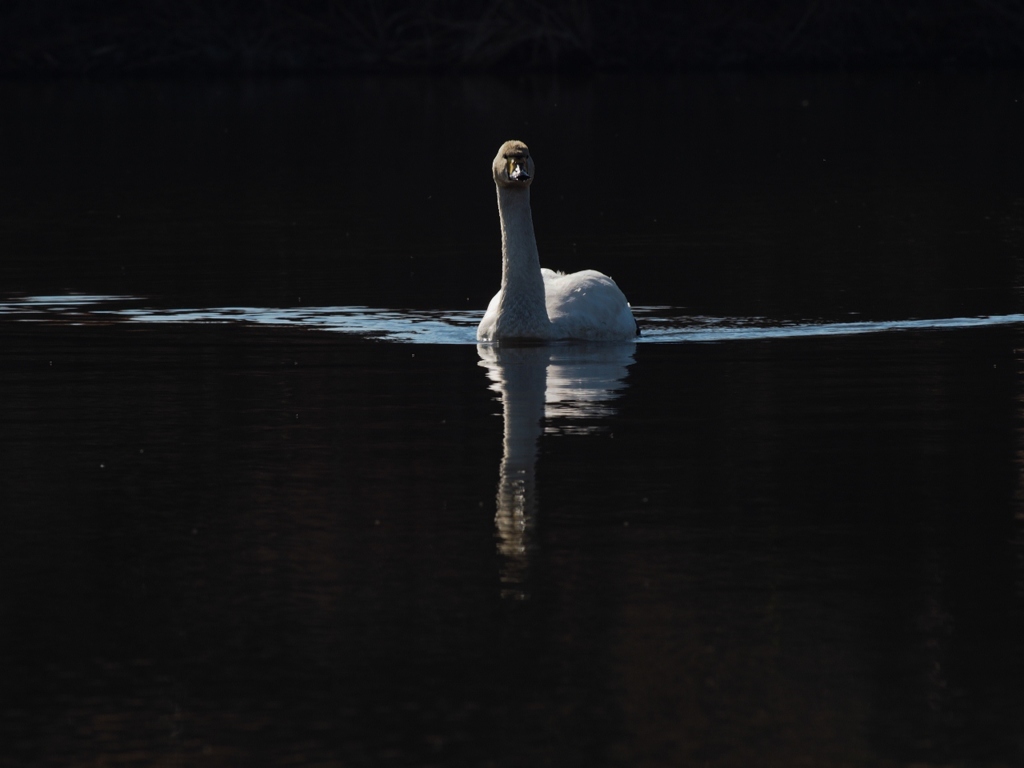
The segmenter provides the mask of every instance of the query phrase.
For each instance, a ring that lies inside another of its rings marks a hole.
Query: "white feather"
[[[521,340],[626,340],[634,338],[638,332],[636,323],[624,294],[610,277],[593,270],[564,274],[540,268],[529,198],[529,188],[534,176],[533,162],[525,143],[512,141],[502,145],[491,167],[496,186],[502,235],[503,272],[501,288],[491,301],[478,329],[477,336],[480,341]]]

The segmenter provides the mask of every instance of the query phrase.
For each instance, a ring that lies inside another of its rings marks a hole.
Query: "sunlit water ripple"
[[[284,326],[349,334],[369,338],[401,342],[437,344],[476,344],[475,331],[483,310],[460,311],[396,310],[357,306],[272,308],[252,307],[192,308],[171,309],[145,307],[143,299],[128,296],[74,295],[18,297],[0,303],[0,318],[17,321],[72,325],[89,325],[119,323],[166,324],[238,324]],[[717,342],[867,334],[872,333],[973,328],[1024,323],[1024,314],[841,322],[779,321],[761,317],[714,317],[687,315],[682,308],[655,306],[633,308],[642,328],[641,343]]]

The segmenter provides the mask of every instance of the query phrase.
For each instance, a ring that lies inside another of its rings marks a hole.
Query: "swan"
[[[492,165],[492,174],[496,187],[502,237],[502,286],[491,301],[477,331],[479,341],[631,340],[639,334],[639,329],[625,296],[611,278],[595,270],[564,274],[540,267],[530,204],[530,189],[535,173],[533,160],[526,144],[520,141],[507,141],[500,147]]]

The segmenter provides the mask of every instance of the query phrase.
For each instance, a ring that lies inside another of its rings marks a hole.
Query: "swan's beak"
[[[509,179],[513,181],[528,181],[530,178],[525,161],[517,158],[511,158],[507,160],[508,166],[507,171]]]

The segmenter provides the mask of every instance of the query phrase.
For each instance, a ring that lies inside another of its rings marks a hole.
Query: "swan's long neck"
[[[502,274],[502,294],[498,321],[502,337],[544,338],[549,335],[550,325],[545,303],[545,292],[534,231],[528,187],[517,189],[497,186],[497,194],[502,236],[503,269]]]

